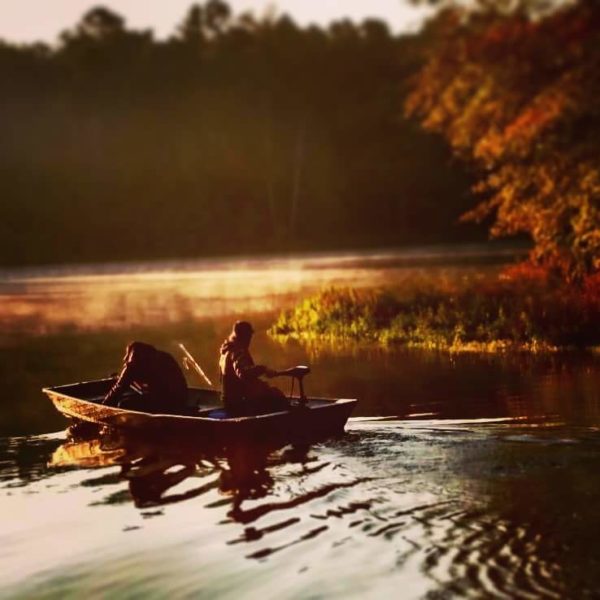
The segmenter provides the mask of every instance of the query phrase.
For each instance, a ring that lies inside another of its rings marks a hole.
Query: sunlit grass
[[[455,351],[499,352],[511,350],[548,351],[571,347],[590,347],[600,345],[600,276],[587,278],[582,287],[567,287],[556,284],[542,271],[518,266],[507,271],[491,281],[459,281],[417,286],[391,291],[387,289],[359,290],[348,288],[330,288],[303,300],[294,308],[282,313],[269,332],[275,336],[292,337],[307,341],[356,340]]]

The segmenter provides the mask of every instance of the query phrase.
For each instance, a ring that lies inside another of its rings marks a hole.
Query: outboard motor
[[[297,366],[286,370],[278,372],[278,376],[290,376],[292,379],[292,391],[290,397],[293,393],[293,382],[297,380],[299,385],[299,404],[302,406],[307,403],[307,399],[304,391],[303,382],[303,378],[310,373],[310,367],[306,366]]]

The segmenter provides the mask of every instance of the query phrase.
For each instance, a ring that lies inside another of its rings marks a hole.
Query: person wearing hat
[[[264,365],[255,365],[249,350],[250,344],[254,331],[250,323],[246,321],[238,321],[234,324],[231,334],[223,343],[220,349],[220,359],[219,363],[222,386],[222,401],[227,412],[233,415],[240,416],[273,412],[287,409],[289,404],[283,392],[277,388],[269,385],[260,378],[264,376],[270,378],[276,376],[277,372]]]

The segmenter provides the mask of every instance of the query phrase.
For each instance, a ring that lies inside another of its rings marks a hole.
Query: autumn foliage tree
[[[526,234],[533,240],[531,260],[547,265],[571,281],[600,268],[600,5],[592,0],[580,0],[541,14],[521,5],[517,9],[503,10],[490,2],[470,10],[454,6],[443,9],[429,25],[429,32],[434,42],[425,48],[429,53],[426,64],[417,77],[406,105],[408,114],[418,117],[425,128],[443,134],[457,154],[474,164],[480,177],[476,189],[481,195],[479,204],[462,218],[469,220],[492,219],[491,235],[496,237]]]

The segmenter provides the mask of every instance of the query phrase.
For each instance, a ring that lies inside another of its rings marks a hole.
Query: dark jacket
[[[258,379],[266,371],[266,367],[262,365],[255,365],[247,346],[241,343],[234,337],[230,337],[221,346],[219,363],[222,382],[222,399],[226,408],[237,409],[242,402],[256,398],[266,385]]]
[[[222,345],[220,351],[220,369],[222,385],[222,398],[224,406],[227,412],[236,416],[243,416],[288,410],[289,404],[282,391],[275,387],[269,385],[259,378],[267,372],[267,367],[263,365],[255,365],[247,345],[240,342],[233,334]]]
[[[142,393],[141,398],[136,398],[132,407],[151,412],[162,411],[172,413],[178,413],[185,412],[187,401],[187,384],[184,376],[176,361],[170,354],[156,349],[152,346],[139,342],[135,342],[129,346],[126,361],[116,382],[104,399],[104,403],[115,405],[126,405],[122,399],[124,393],[132,386]]]

